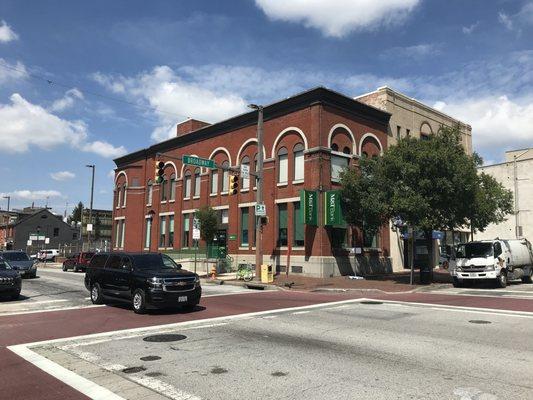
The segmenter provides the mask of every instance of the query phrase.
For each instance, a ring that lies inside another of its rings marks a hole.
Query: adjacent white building
[[[513,192],[515,204],[515,213],[508,216],[507,220],[499,224],[492,224],[483,232],[479,232],[474,235],[475,240],[488,239],[493,239],[497,237],[504,239],[523,237],[533,242],[533,148],[527,148],[509,151],[505,152],[505,162],[480,167],[479,170],[494,177],[498,181],[506,188]]]

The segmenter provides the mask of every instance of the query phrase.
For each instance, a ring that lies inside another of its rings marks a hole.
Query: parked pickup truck
[[[461,287],[467,282],[483,280],[491,280],[495,281],[497,286],[503,288],[507,286],[508,281],[513,280],[520,279],[525,283],[531,283],[533,271],[533,256],[531,244],[527,239],[498,239],[492,240],[475,241],[459,244],[452,259],[450,274],[452,275],[455,287]]]

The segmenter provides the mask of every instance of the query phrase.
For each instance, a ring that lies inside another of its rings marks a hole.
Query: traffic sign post
[[[182,158],[183,163],[188,165],[192,165],[202,167],[213,169],[217,169],[218,168],[214,160],[201,158],[187,155],[184,155]]]
[[[255,215],[258,217],[265,217],[266,215],[266,205],[264,204],[256,204],[255,207]]]
[[[240,174],[242,179],[249,179],[250,177],[250,166],[246,164],[241,164],[240,169]]]
[[[193,218],[193,239],[195,242],[195,252],[194,267],[194,271],[196,274],[197,266],[197,262],[198,242],[199,240],[201,235],[200,228],[200,222],[197,218]]]

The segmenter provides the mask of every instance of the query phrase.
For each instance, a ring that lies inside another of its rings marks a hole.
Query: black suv
[[[94,304],[103,304],[105,297],[130,301],[136,313],[145,313],[148,308],[181,307],[192,309],[199,303],[201,296],[200,280],[197,274],[182,269],[180,264],[176,264],[169,256],[158,253],[131,253],[113,252],[111,253],[98,253],[93,256],[87,268],[85,278],[85,286],[90,291],[91,299]]]
[[[8,295],[11,299],[15,300],[19,297],[21,290],[21,276],[5,259],[0,256],[0,296]]]

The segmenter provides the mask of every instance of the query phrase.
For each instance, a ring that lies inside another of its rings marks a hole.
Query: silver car
[[[0,256],[7,260],[13,269],[14,270],[18,271],[20,275],[26,277],[35,278],[37,273],[37,264],[36,260],[30,259],[26,252],[22,251],[16,251],[12,250],[8,251],[0,252]]]

